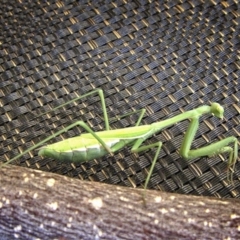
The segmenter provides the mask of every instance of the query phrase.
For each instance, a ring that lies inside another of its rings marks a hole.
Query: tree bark
[[[220,199],[176,194],[150,190],[146,190],[146,203],[144,204],[142,196],[143,190],[110,185],[94,182],[82,181],[51,173],[10,165],[0,169],[1,196],[0,201],[0,239],[7,239],[69,239],[168,239],[240,239],[240,201],[232,199]]]

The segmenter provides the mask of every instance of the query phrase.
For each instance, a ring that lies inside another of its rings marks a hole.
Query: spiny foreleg
[[[211,156],[227,152],[229,153],[228,170],[232,168],[234,169],[237,160],[238,150],[238,145],[237,140],[236,138],[232,136],[211,144],[207,146],[196,149],[190,149],[192,143],[197,130],[199,125],[199,119],[200,118],[196,117],[194,119],[193,117],[184,137],[180,150],[180,154],[186,159],[191,159],[203,156]],[[234,144],[233,148],[227,145],[231,144],[232,143]],[[232,176],[231,174],[231,178],[232,180]]]

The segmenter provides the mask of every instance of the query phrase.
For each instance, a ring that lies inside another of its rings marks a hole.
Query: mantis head
[[[223,117],[224,112],[224,108],[219,104],[215,102],[211,104],[211,111],[213,115],[217,117],[222,119]]]

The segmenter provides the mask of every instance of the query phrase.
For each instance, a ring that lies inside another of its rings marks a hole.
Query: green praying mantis
[[[191,120],[185,134],[179,151],[181,156],[188,160],[199,157],[206,156],[210,157],[217,154],[225,153],[225,152],[229,153],[228,169],[232,168],[234,169],[238,153],[238,145],[237,138],[233,136],[223,139],[219,141],[197,149],[191,149],[191,145],[199,125],[199,119],[202,115],[210,113],[219,118],[223,119],[224,109],[219,103],[213,103],[209,106],[205,105],[189,111],[180,114],[169,119],[157,122],[147,125],[140,125],[140,124],[145,112],[145,108],[131,113],[126,114],[118,118],[132,115],[137,112],[140,112],[136,126],[112,130],[111,131],[103,92],[100,88],[73,99],[51,110],[39,115],[40,116],[60,108],[90,95],[98,94],[100,98],[106,130],[97,132],[93,131],[84,121],[77,121],[61,130],[60,130],[24,151],[1,165],[5,165],[19,158],[25,154],[35,149],[59,135],[77,126],[81,127],[87,132],[75,137],[41,147],[38,153],[38,155],[55,159],[62,161],[75,162],[83,162],[104,156],[108,154],[112,154],[128,145],[133,153],[137,153],[151,149],[156,148],[156,151],[151,166],[144,184],[144,189],[146,189],[148,184],[160,152],[162,145],[161,141],[146,145],[143,145],[144,141],[153,135],[168,127],[186,119]],[[233,148],[228,145],[233,143]]]

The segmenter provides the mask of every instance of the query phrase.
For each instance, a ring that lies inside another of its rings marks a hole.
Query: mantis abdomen
[[[62,161],[77,162],[82,162],[87,161],[104,156],[109,153],[108,149],[110,149],[110,152],[115,152],[134,141],[138,138],[146,135],[146,131],[144,135],[143,133],[146,129],[151,127],[141,126],[135,128],[135,136],[130,136],[131,128],[120,129],[116,130],[108,131],[104,131],[96,133],[97,136],[100,137],[107,147],[107,149],[91,134],[87,133],[80,136],[75,137],[71,138],[52,144],[42,147],[39,151],[38,155],[48,157]]]
[[[97,141],[94,143],[92,139],[85,138],[80,136],[81,137],[71,138],[67,139],[60,142],[45,146],[40,149],[38,153],[39,156],[43,156],[48,157],[62,161],[73,162],[82,162],[87,161],[104,156],[109,152]],[[121,140],[112,139],[114,140],[109,141],[105,141],[106,145],[110,148],[112,148],[115,144],[119,142]],[[73,143],[77,140],[78,142],[78,146],[77,146]],[[65,149],[61,149],[61,145],[65,145]]]

